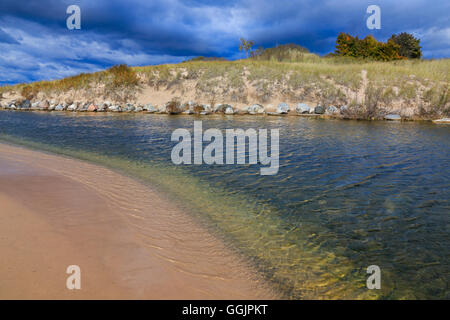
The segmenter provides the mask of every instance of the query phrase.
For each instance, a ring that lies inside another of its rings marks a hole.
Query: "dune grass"
[[[195,59],[181,63],[139,67],[118,66],[99,72],[78,75],[54,81],[44,81],[0,87],[0,94],[10,91],[21,93],[23,97],[30,100],[42,91],[45,95],[62,93],[72,90],[80,90],[91,91],[100,86],[102,95],[118,101],[130,99],[143,87],[148,86],[165,90],[179,90],[183,92],[185,84],[190,81],[194,82],[196,96],[208,99],[247,103],[253,99],[261,103],[268,101],[276,94],[280,93],[288,100],[313,100],[331,104],[356,104],[343,93],[350,91],[356,93],[361,88],[363,69],[367,72],[367,88],[375,88],[377,100],[385,104],[390,104],[397,98],[409,103],[420,100],[429,109],[437,109],[448,114],[449,108],[448,94],[450,67],[450,59],[430,60],[406,60],[390,62],[380,62],[344,57],[320,57],[300,49],[284,48],[282,53],[274,52],[247,59],[231,61],[216,59]],[[257,96],[248,97],[248,87],[253,88]]]

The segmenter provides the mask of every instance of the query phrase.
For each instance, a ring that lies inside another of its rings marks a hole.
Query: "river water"
[[[299,299],[304,298],[449,299],[449,265],[450,126],[427,123],[321,120],[296,117],[233,116],[177,116],[142,114],[40,113],[3,111],[0,115],[0,140],[91,161],[117,170],[154,186],[188,212],[231,248],[244,257],[286,298]],[[261,176],[259,165],[174,165],[171,161],[171,152],[175,143],[169,139],[176,128],[193,129],[194,121],[202,121],[203,128],[280,129],[280,167],[277,175]],[[367,290],[367,266],[378,265],[381,271],[381,290]]]

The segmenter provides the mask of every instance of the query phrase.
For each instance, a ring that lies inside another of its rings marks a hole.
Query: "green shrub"
[[[390,39],[400,46],[399,51],[399,56],[405,57],[409,59],[418,59],[422,57],[422,53],[420,44],[420,40],[416,38],[412,35],[408,33],[403,32],[398,35],[393,35]]]
[[[290,62],[303,62],[307,57],[311,55],[307,49],[296,44],[287,44],[283,45],[279,45],[273,48],[264,49],[260,48],[258,50],[251,52],[252,59],[260,61],[267,61]]]
[[[35,95],[34,91],[32,86],[28,85],[27,85],[22,88],[21,93],[22,97],[23,97],[28,100],[31,100]]]

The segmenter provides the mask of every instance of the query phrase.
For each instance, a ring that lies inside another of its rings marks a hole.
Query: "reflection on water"
[[[449,229],[450,127],[429,124],[373,122],[329,121],[289,117],[233,117],[213,116],[203,117],[152,115],[73,114],[0,112],[0,134],[3,139],[97,162],[120,170],[158,186],[236,250],[245,256],[288,298],[449,298]],[[174,166],[170,160],[172,145],[170,134],[177,128],[193,129],[193,121],[202,119],[204,130],[211,128],[280,128],[280,170],[276,176],[260,176],[259,165],[209,165]],[[380,266],[382,273],[382,290],[369,291],[366,287],[366,268],[373,264]]]

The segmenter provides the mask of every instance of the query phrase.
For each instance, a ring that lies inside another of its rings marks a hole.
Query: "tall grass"
[[[425,105],[424,109],[434,108],[448,113],[449,95],[450,59],[430,60],[412,60],[389,62],[379,62],[343,57],[320,57],[300,48],[285,46],[266,50],[259,55],[248,59],[229,61],[214,59],[195,59],[178,64],[170,64],[140,67],[117,66],[104,71],[87,74],[81,74],[56,81],[44,81],[0,87],[0,94],[9,91],[20,93],[26,98],[36,97],[38,93],[62,93],[71,90],[91,90],[101,85],[105,97],[124,101],[133,98],[142,85],[148,85],[158,89],[171,89],[183,88],[185,81],[193,81],[198,98],[215,100],[219,99],[248,103],[247,88],[249,84],[255,89],[258,101],[264,102],[270,99],[274,94],[282,91],[285,96],[297,100],[307,98],[312,92],[315,99],[319,99],[325,103],[353,103],[346,101],[342,89],[357,92],[361,87],[363,70],[367,71],[368,85],[376,92],[369,99],[377,99],[386,105],[397,99],[412,101],[418,96]]]

